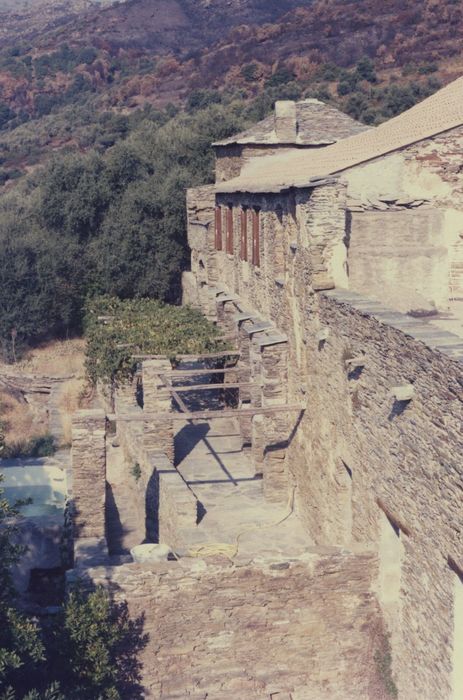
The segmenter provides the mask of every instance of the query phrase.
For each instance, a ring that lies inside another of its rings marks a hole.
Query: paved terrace
[[[262,479],[255,475],[250,452],[242,447],[236,419],[217,418],[207,423],[181,423],[175,438],[178,470],[204,508],[198,527],[188,535],[188,546],[198,548],[202,545],[221,543],[233,545],[240,534],[238,556],[261,556],[266,559],[299,556],[310,546],[310,541],[304,532],[294,509],[293,494],[290,489],[287,504],[282,505],[270,503],[264,500],[262,489]]]

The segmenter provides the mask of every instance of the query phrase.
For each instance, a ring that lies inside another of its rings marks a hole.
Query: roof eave
[[[232,180],[227,183],[223,183],[215,187],[216,194],[232,194],[236,193],[247,194],[277,194],[294,189],[309,189],[320,186],[332,184],[340,178],[338,174],[327,175],[327,176],[311,178],[303,182],[303,180],[291,183],[276,183],[272,185],[260,185],[257,183],[238,183],[234,185]]]

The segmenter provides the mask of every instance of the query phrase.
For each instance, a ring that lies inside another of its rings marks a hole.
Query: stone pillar
[[[297,212],[301,248],[308,249],[307,261],[309,278],[308,285],[317,291],[331,289],[337,286],[347,286],[346,266],[347,250],[345,245],[346,227],[346,198],[347,186],[345,182],[340,179],[329,184],[314,188],[310,194],[305,190],[299,190],[296,196]]]
[[[237,367],[237,381],[246,383],[251,381],[250,358],[250,337],[244,328],[242,321],[238,321],[238,329],[237,334],[238,344],[238,348],[240,352],[240,356]],[[242,416],[240,419],[240,429],[243,440],[243,444],[247,444],[252,443],[252,437],[253,433],[251,416]],[[244,388],[240,390],[240,406],[244,408],[253,406],[251,389]]]
[[[266,444],[264,416],[260,414],[252,417],[251,424],[251,453],[256,475],[264,475],[265,448]]]
[[[225,300],[221,300],[220,296],[216,298],[217,310],[217,323],[221,330],[227,335],[237,334],[236,316],[237,312],[236,304],[229,299]]]
[[[105,538],[106,462],[105,427],[105,413],[100,410],[77,411],[73,416],[72,431],[72,449],[71,453],[74,511],[74,538]]]
[[[280,503],[286,503],[288,496],[288,477],[286,461],[286,455],[290,433],[290,417],[284,412],[264,416],[265,433],[264,478],[264,495],[267,500]],[[287,343],[274,344],[261,347],[262,369],[262,403],[264,407],[275,405],[287,404],[288,370],[288,358]]]
[[[163,373],[171,371],[171,362],[167,359],[145,360],[142,367],[143,381],[144,413],[172,413],[172,402],[171,393],[167,385],[160,377]],[[165,454],[172,463],[174,462],[174,428],[173,419],[167,419],[149,420],[144,423],[144,430],[143,441],[146,449],[155,449]]]

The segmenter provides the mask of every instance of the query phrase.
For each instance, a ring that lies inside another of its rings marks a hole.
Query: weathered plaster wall
[[[228,700],[239,697],[248,700],[305,700],[310,697],[319,700],[385,700],[387,696],[374,656],[378,652],[382,655],[384,639],[379,609],[371,589],[377,573],[377,560],[373,554],[319,553],[315,551],[296,561],[275,563],[245,562],[234,565],[227,560],[198,560],[184,559],[159,565],[155,568],[132,565],[111,569],[94,569],[87,573],[94,583],[110,583],[117,598],[128,598],[131,615],[145,614],[144,630],[151,636],[143,657],[147,697],[163,700],[190,697],[199,699]]]
[[[461,173],[461,155],[463,148],[463,128],[460,127],[412,145],[400,151],[351,169],[341,175],[347,184],[348,205],[353,213],[349,233],[350,245],[348,255],[350,273],[349,288],[392,304],[396,309],[405,311],[415,308],[420,301],[424,308],[432,306],[445,310],[449,298],[463,296],[463,179]],[[380,267],[366,265],[366,258],[371,255],[383,259]],[[414,245],[413,270],[405,261]],[[401,281],[408,278],[410,289]],[[371,238],[365,237],[365,231],[370,231]]]
[[[383,302],[401,311],[444,310],[448,308],[449,294],[449,248],[445,234],[446,217],[444,211],[430,207],[421,207],[416,209],[407,209],[385,212],[375,211],[353,212],[351,220],[351,232],[349,238],[349,270],[348,287],[371,298],[379,298]]]

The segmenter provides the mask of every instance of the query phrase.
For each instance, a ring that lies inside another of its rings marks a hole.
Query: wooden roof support
[[[299,404],[289,404],[264,407],[241,408],[225,410],[215,410],[179,413],[171,412],[147,413],[122,414],[120,415],[112,414],[108,414],[106,418],[110,421],[137,422],[141,422],[172,419],[173,420],[199,420],[206,421],[216,418],[231,418],[240,416],[271,415],[279,413],[300,412],[305,412],[305,407]]]
[[[168,377],[174,379],[178,379],[182,377],[196,377],[208,375],[213,374],[220,374],[235,373],[235,375],[238,370],[241,373],[245,372],[250,372],[250,368],[242,367],[239,368],[235,367],[231,367],[231,368],[213,369],[185,370],[173,370],[168,372],[164,371],[163,374],[164,377]]]
[[[183,355],[183,354],[172,355],[173,358],[177,360],[191,360],[214,359],[225,359],[230,357],[239,358],[241,355],[240,351],[234,350],[229,351],[223,351],[215,353],[203,353]],[[171,359],[166,355],[143,355],[132,355],[132,359],[139,360],[144,360]]]
[[[239,383],[233,383],[225,384],[227,383],[205,384],[176,386],[172,386],[169,382],[168,387],[177,392],[181,392],[181,393],[200,390],[207,390],[211,389],[215,390],[222,389],[222,390],[233,389],[248,388],[257,387],[261,388],[261,386],[255,382],[243,382]]]

